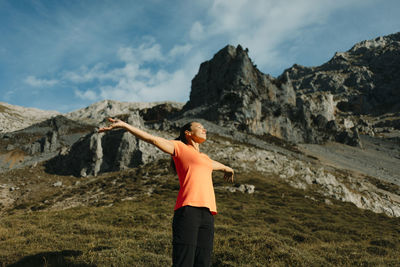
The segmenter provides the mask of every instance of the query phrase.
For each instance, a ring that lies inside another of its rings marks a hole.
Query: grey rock
[[[56,181],[58,182],[53,183],[53,187],[61,187],[63,185],[61,181]]]
[[[292,67],[286,70],[278,79],[285,80],[289,77],[289,81],[295,90],[297,95],[312,94],[316,92],[328,92],[334,95],[338,110],[342,112],[350,112],[356,114],[363,114],[378,115],[390,112],[398,112],[400,105],[400,95],[398,92],[398,85],[400,81],[400,32],[371,40],[363,41],[355,45],[347,52],[336,53],[334,57],[328,62],[318,67],[304,67],[296,64]]]
[[[46,161],[54,157],[62,151],[64,152],[70,147],[83,135],[93,130],[95,127],[67,119],[63,116],[59,115],[38,123],[32,125],[24,129],[4,134],[2,139],[11,144],[13,149],[9,151],[10,155],[0,155],[0,158],[6,158],[12,155],[13,157],[18,156],[19,161],[14,161],[14,164],[7,164],[7,161],[0,160],[0,173],[5,172],[11,169],[16,169],[34,165],[35,164]]]
[[[232,193],[237,192],[245,193],[249,194],[253,194],[255,191],[255,187],[254,185],[244,184],[238,184],[234,186],[227,186],[217,187],[214,189],[221,190],[219,189],[226,190]]]
[[[212,59],[201,64],[199,71],[192,81],[192,88],[189,101],[184,107],[183,116],[200,117],[223,126],[258,135],[270,135],[296,143],[323,143],[327,141],[336,141],[355,146],[362,146],[357,133],[360,129],[363,133],[375,135],[374,125],[359,127],[349,118],[354,114],[361,114],[375,116],[398,111],[400,107],[400,97],[397,86],[400,82],[400,53],[400,32],[372,40],[360,42],[347,52],[338,52],[329,62],[317,67],[304,67],[296,64],[277,78],[261,73],[252,62],[247,53],[240,45],[236,48],[228,45],[216,54]],[[399,129],[399,114],[397,117],[378,123],[376,127],[386,126]],[[392,132],[388,127],[384,132]],[[353,130],[354,125],[359,129]]]
[[[336,104],[330,92],[319,91],[314,94],[304,94],[296,96],[295,88],[290,76],[287,72],[278,79],[260,72],[252,62],[245,50],[239,45],[239,47],[227,46],[220,51],[209,61],[202,63],[198,73],[192,81],[192,88],[189,102],[184,106],[182,116],[187,117],[200,117],[226,127],[257,135],[271,135],[294,143],[303,142],[322,143],[329,140],[334,140],[341,130],[330,125],[329,131],[327,131],[327,122],[335,120],[335,114]],[[357,137],[352,135],[347,138],[340,139],[353,144],[357,141],[350,139]]]
[[[46,163],[46,170],[51,173],[66,175],[72,175],[84,177],[91,176],[95,176],[101,173],[113,171],[117,171],[138,166],[158,159],[164,156],[164,153],[152,145],[138,139],[130,133],[123,130],[114,130],[114,131],[103,133],[92,132],[84,136],[78,141],[67,151],[65,151]],[[138,112],[134,112],[125,120],[141,129],[145,128],[142,120]]]
[[[183,107],[183,103],[167,101],[165,102],[159,102],[143,103],[139,102],[135,103],[114,101],[115,100],[104,100],[93,104],[85,108],[81,109],[65,114],[66,117],[72,120],[76,120],[82,122],[93,125],[97,125],[105,120],[106,118],[111,117],[119,116],[123,114],[128,116],[135,112],[141,111],[142,115],[145,120],[155,120],[160,118],[166,115],[166,112],[174,112],[179,110]]]

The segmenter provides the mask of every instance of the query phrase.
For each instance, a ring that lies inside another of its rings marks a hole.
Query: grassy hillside
[[[87,206],[77,207],[60,210],[50,209],[50,204],[37,207],[28,202],[16,209],[3,215],[0,220],[0,266],[171,266],[171,232],[172,212],[178,188],[177,178],[170,174],[152,175],[150,167],[103,175],[81,185],[80,189],[60,189],[53,192],[45,192],[40,203],[51,203],[56,199],[60,201],[84,194],[90,191],[106,191],[108,197],[97,201],[88,202]],[[238,173],[235,181],[241,183],[247,183],[256,185],[256,193],[251,195],[238,192],[232,193],[218,189],[216,194],[219,213],[215,221],[216,230],[213,260],[213,266],[395,266],[400,266],[400,219],[361,210],[353,205],[332,200],[327,202],[325,198],[308,191],[294,189],[274,177],[262,177],[256,173]],[[215,175],[215,186],[226,185],[220,175]]]

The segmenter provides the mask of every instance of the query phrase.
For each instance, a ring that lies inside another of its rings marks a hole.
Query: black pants
[[[187,206],[185,206],[178,209],[174,212],[173,225],[172,224],[173,232],[173,266],[191,267],[194,266],[211,266],[211,258],[213,246],[214,230],[214,218],[208,208]]]

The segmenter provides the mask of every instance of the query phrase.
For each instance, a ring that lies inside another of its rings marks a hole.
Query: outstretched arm
[[[224,179],[227,181],[233,182],[234,180],[234,170],[231,168],[227,166],[223,165],[223,164],[216,161],[212,160],[213,171],[214,170],[224,171]]]
[[[107,127],[100,128],[97,132],[103,132],[111,130],[117,128],[122,128],[128,131],[132,134],[136,136],[138,138],[146,142],[154,145],[164,152],[169,153],[167,154],[173,155],[174,151],[174,145],[172,141],[165,139],[164,138],[152,135],[133,126],[128,124],[123,121],[116,119],[109,118],[108,120],[112,123],[112,124]]]

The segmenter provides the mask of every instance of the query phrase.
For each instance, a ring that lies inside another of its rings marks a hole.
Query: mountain
[[[318,67],[304,67],[299,65],[295,65],[287,70],[278,78],[283,81],[288,81],[295,89],[297,94],[311,94],[315,92],[328,92],[333,95],[339,112],[345,112],[360,115],[369,115],[376,116],[388,113],[394,113],[399,115],[400,105],[400,52],[400,33],[396,33],[388,36],[379,37],[373,40],[363,41],[355,45],[347,52],[336,53],[334,57],[328,62]]]
[[[371,135],[382,132],[382,127],[393,127],[400,130],[400,67],[400,33],[394,34],[358,43],[347,52],[337,53],[329,62],[317,67],[304,67],[296,64],[277,78],[260,72],[248,56],[247,50],[240,47],[227,46],[217,53],[212,59],[201,64],[199,72],[192,81],[192,89],[189,102],[183,107],[187,115],[198,116],[225,126],[259,135],[269,134],[294,143],[323,143],[327,141],[335,141],[361,147],[359,133]]]
[[[99,134],[97,128],[107,124],[106,117],[116,117],[158,136],[173,140],[177,136],[179,127],[190,121],[199,121],[207,129],[208,137],[200,149],[212,158],[230,166],[235,170],[235,184],[224,184],[221,173],[215,173],[213,181],[220,212],[216,218],[216,234],[213,266],[316,266],[397,266],[399,261],[400,178],[399,75],[399,33],[358,43],[347,52],[338,53],[327,63],[316,67],[292,66],[276,78],[260,72],[249,57],[247,49],[228,45],[202,64],[192,82],[192,89],[188,103],[163,102],[133,103],[105,100],[66,114],[19,107],[0,103],[0,266],[170,266],[170,226],[173,206],[179,186],[176,175],[170,170],[170,157],[121,129]]]
[[[318,67],[304,67],[295,65],[276,78],[260,72],[249,57],[247,49],[228,45],[215,54],[212,59],[201,64],[199,71],[192,81],[192,87],[189,100],[186,104],[170,102],[144,103],[131,103],[106,100],[67,114],[58,114],[2,104],[3,124],[14,125],[0,135],[0,169],[4,185],[0,190],[5,197],[0,199],[4,209],[12,209],[22,197],[22,191],[10,190],[23,187],[13,176],[13,171],[22,170],[29,177],[32,168],[41,168],[48,177],[94,177],[144,166],[164,169],[166,156],[152,146],[121,130],[98,134],[96,130],[99,126],[106,124],[106,117],[117,117],[156,135],[171,139],[177,137],[179,127],[188,121],[195,120],[201,122],[208,130],[211,139],[203,146],[204,151],[213,158],[230,165],[239,172],[249,173],[254,172],[262,176],[272,176],[294,187],[306,190],[312,190],[325,197],[353,203],[358,207],[398,217],[400,213],[400,175],[397,167],[400,163],[400,139],[398,94],[399,50],[399,33],[371,40],[360,42],[347,52],[338,53],[328,62]],[[17,121],[12,124],[11,114],[24,109],[25,118],[20,111]],[[57,199],[46,203],[45,208],[57,207]],[[25,195],[34,194],[26,190]]]
[[[201,117],[220,125],[257,135],[271,135],[284,140],[295,143],[323,143],[327,141],[334,140],[352,145],[360,145],[356,129],[349,129],[337,121],[335,115],[335,104],[332,94],[324,92],[317,92],[311,95],[296,94],[296,89],[292,83],[261,73],[252,62],[247,53],[239,44],[238,48],[227,46],[220,51],[210,60],[201,64],[199,72],[192,81],[192,89],[189,102],[184,106],[185,116]]]
[[[0,133],[10,132],[22,129],[27,127],[31,125],[61,114],[61,113],[54,111],[45,111],[34,108],[28,108],[11,105],[6,103],[0,102]]]

